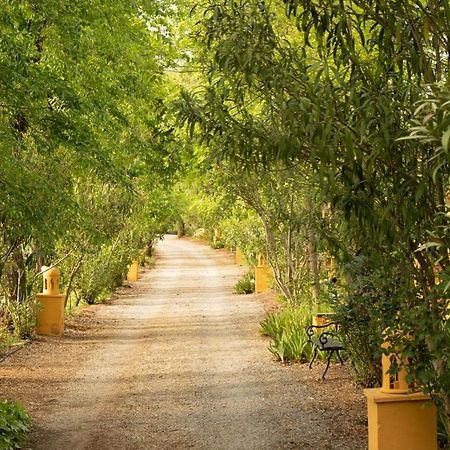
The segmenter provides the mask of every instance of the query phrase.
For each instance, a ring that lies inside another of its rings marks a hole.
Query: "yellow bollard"
[[[334,317],[337,315],[334,313],[314,313],[312,317],[312,325],[317,326],[322,326],[334,321]],[[323,328],[322,330],[318,330],[318,331],[323,332]]]
[[[267,264],[264,255],[260,254],[258,257],[258,264],[255,268],[255,293],[261,293],[266,292],[270,290],[270,284],[272,280],[273,276],[271,268]]]
[[[244,254],[240,248],[238,247],[236,247],[235,254],[235,263],[240,266],[247,265],[247,262]]]
[[[139,277],[139,270],[138,261],[134,260],[129,267],[129,269],[127,275],[127,281],[137,281]]]
[[[406,380],[407,372],[406,368],[407,360],[402,360],[394,353],[392,352],[387,355],[383,353],[382,358],[382,383],[381,392],[389,394],[406,394],[411,390]],[[398,365],[398,372],[394,374],[389,373],[392,364]],[[389,342],[385,340],[382,345],[383,349],[389,350],[391,346]]]
[[[218,242],[220,242],[221,237],[221,233],[219,229],[215,229],[214,231],[213,242],[215,246]]]
[[[266,258],[265,258],[264,254],[260,253],[259,253],[257,257],[257,266],[267,266]]]
[[[436,408],[429,395],[416,392],[411,393],[406,378],[406,369],[400,365],[402,360],[397,354],[383,355],[382,365],[383,369],[383,378],[382,387],[377,389],[365,389],[364,393],[368,402],[368,450],[437,450],[437,417]],[[398,374],[386,373],[394,361],[400,366]],[[385,342],[382,347],[386,349],[392,348],[389,343]]]
[[[41,307],[37,314],[37,320],[35,330],[37,334],[49,336],[62,336],[64,331],[64,310],[65,296],[60,293],[60,270],[56,267],[49,268],[44,266],[40,269],[43,273],[44,283],[43,292],[38,294],[37,295],[37,300],[41,303]]]

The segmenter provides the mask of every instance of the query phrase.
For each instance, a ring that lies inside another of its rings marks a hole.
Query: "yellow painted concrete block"
[[[139,277],[139,270],[138,261],[133,261],[129,267],[129,269],[127,275],[127,281],[137,281]]]
[[[437,450],[437,417],[436,408],[429,396],[420,393],[402,394],[387,394],[378,389],[365,389],[364,393],[368,402],[369,450]]]
[[[37,299],[40,303],[41,307],[37,314],[37,320],[35,330],[37,334],[48,336],[62,336],[64,331],[64,310],[65,296],[61,294],[57,295],[49,295],[41,293],[43,294],[37,294]]]
[[[266,292],[270,290],[270,286],[273,276],[271,268],[268,266],[259,266],[259,265],[255,267],[255,293],[261,293]]]

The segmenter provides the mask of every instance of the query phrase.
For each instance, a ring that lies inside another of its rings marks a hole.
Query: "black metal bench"
[[[317,355],[318,351],[328,352],[327,362],[325,370],[322,376],[322,380],[324,380],[330,364],[331,358],[335,352],[338,357],[339,361],[343,364],[339,351],[345,348],[337,336],[338,324],[335,322],[331,322],[324,325],[310,325],[306,330],[308,341],[313,345],[314,353],[309,365],[310,369]],[[318,329],[324,329],[319,334],[316,330]]]

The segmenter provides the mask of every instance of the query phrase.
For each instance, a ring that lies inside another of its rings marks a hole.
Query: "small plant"
[[[31,428],[31,418],[20,403],[5,400],[0,402],[0,450],[7,450],[20,449],[24,443],[27,435]]]
[[[234,288],[234,292],[237,294],[250,294],[254,292],[255,290],[255,282],[254,273],[252,272],[248,272],[237,282]]]
[[[8,320],[14,337],[21,339],[25,339],[29,338],[33,335],[36,323],[36,315],[41,305],[34,299],[28,299],[22,302],[12,301],[8,302],[6,308]]]
[[[155,257],[153,256],[145,256],[143,262],[143,266],[146,268],[151,269],[155,267],[156,261]]]
[[[0,323],[0,351],[9,347],[18,341],[17,340],[17,339],[13,337],[9,331],[8,332],[8,328],[1,320]]]
[[[196,239],[204,240],[207,239],[207,230],[204,228],[198,228],[198,229],[194,231],[193,236]]]
[[[211,247],[214,249],[221,249],[225,247],[224,243],[220,241],[216,241],[211,243]]]
[[[298,307],[296,308],[288,308],[276,313],[270,313],[263,322],[261,322],[262,333],[272,339],[268,349],[281,361],[304,362],[310,359],[311,353],[311,346],[308,342],[305,329],[311,322],[311,313],[304,308]]]

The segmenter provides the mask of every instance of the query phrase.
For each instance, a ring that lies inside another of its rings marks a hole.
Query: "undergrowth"
[[[269,314],[261,323],[262,333],[272,339],[268,349],[274,354],[276,358],[283,362],[304,362],[310,359],[311,355],[311,346],[307,339],[306,329],[311,323],[311,313],[306,308],[300,307],[288,307],[279,312]]]
[[[215,242],[211,242],[211,244],[210,244],[213,249],[223,249],[225,246],[223,242],[219,241]]]
[[[13,450],[22,448],[27,435],[31,428],[31,418],[22,405],[16,402],[12,402],[5,400],[0,402],[0,450]]]
[[[3,341],[7,334],[11,335],[12,339],[16,340],[27,339],[33,336],[36,323],[36,315],[40,307],[40,303],[35,299],[29,298],[21,302],[13,301],[8,301],[3,300],[0,305],[2,312],[0,319],[0,340]]]
[[[255,290],[255,279],[253,271],[246,273],[236,284],[234,288],[234,292],[238,294],[249,294],[254,292]]]

